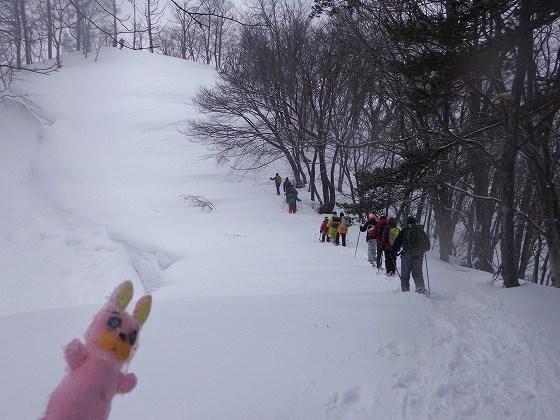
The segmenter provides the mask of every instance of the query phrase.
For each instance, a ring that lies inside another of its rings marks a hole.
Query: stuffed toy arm
[[[87,358],[88,353],[85,347],[79,339],[73,339],[65,348],[65,358],[71,370],[77,369]]]
[[[117,392],[121,394],[125,394],[130,392],[136,387],[137,381],[137,376],[133,373],[125,374],[121,373],[118,380],[119,382],[117,388]]]

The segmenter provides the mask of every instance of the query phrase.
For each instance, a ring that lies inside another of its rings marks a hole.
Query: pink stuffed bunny
[[[78,339],[71,341],[65,348],[65,356],[69,369],[67,374],[51,396],[43,420],[106,420],[109,416],[112,399],[116,394],[124,394],[133,390],[138,381],[134,373],[126,374],[122,372],[124,365],[130,361],[138,345],[138,336],[140,329],[147,319],[151,308],[151,296],[147,295],[138,300],[132,316],[124,311],[134,295],[132,282],[126,281],[119,285],[112,294],[108,302],[94,318],[85,335],[85,345]]]

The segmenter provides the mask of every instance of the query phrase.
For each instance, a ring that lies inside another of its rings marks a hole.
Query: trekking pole
[[[359,232],[358,238],[357,240],[355,250],[354,258],[356,258],[357,251],[360,238],[361,232],[360,230]]]
[[[398,278],[399,276],[401,291],[403,287],[403,283],[402,278],[400,272],[397,267],[395,263],[396,274],[397,272]]]
[[[397,267],[397,255],[395,255],[394,258],[394,264],[396,272],[398,276],[401,281],[401,285],[402,283],[402,278],[399,271]]]
[[[429,272],[428,268],[427,257],[425,253],[424,256],[426,269],[427,279],[427,284],[428,296],[430,296],[431,292],[430,287],[429,276]]]

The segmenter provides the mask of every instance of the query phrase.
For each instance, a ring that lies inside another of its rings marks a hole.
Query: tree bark
[[[48,59],[52,59],[53,57],[52,53],[53,37],[53,28],[52,13],[52,9],[51,0],[46,0],[47,16],[47,49]]]
[[[112,11],[113,17],[112,15],[113,27],[113,32],[112,47],[116,48],[118,45],[118,41],[117,20],[117,9],[116,0],[112,0]]]
[[[515,256],[514,205],[515,207],[516,163],[521,133],[521,103],[524,84],[527,72],[530,53],[533,43],[532,32],[529,25],[530,21],[529,0],[521,0],[520,5],[520,14],[517,41],[517,55],[516,66],[512,89],[512,103],[503,107],[511,110],[506,110],[504,125],[506,129],[506,135],[501,164],[502,175],[501,180],[501,204],[502,234],[500,243],[502,262],[502,274],[505,288],[519,286],[517,264]]]

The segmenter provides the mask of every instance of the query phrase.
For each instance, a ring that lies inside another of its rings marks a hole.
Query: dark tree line
[[[260,167],[281,158],[289,164],[297,184],[308,187],[311,200],[317,200],[319,213],[329,213],[337,203],[360,215],[370,210],[393,214],[402,219],[411,214],[418,216],[437,239],[441,259],[459,258],[463,264],[502,275],[506,287],[517,286],[519,278],[560,287],[560,205],[558,184],[560,157],[559,141],[560,75],[560,10],[555,1],[535,0],[326,1],[316,1],[312,13],[303,6],[291,6],[271,0],[260,0],[244,19],[266,25],[244,28],[223,66],[217,87],[201,90],[196,102],[211,118],[193,124],[194,133],[215,146],[216,153],[243,168]]]

